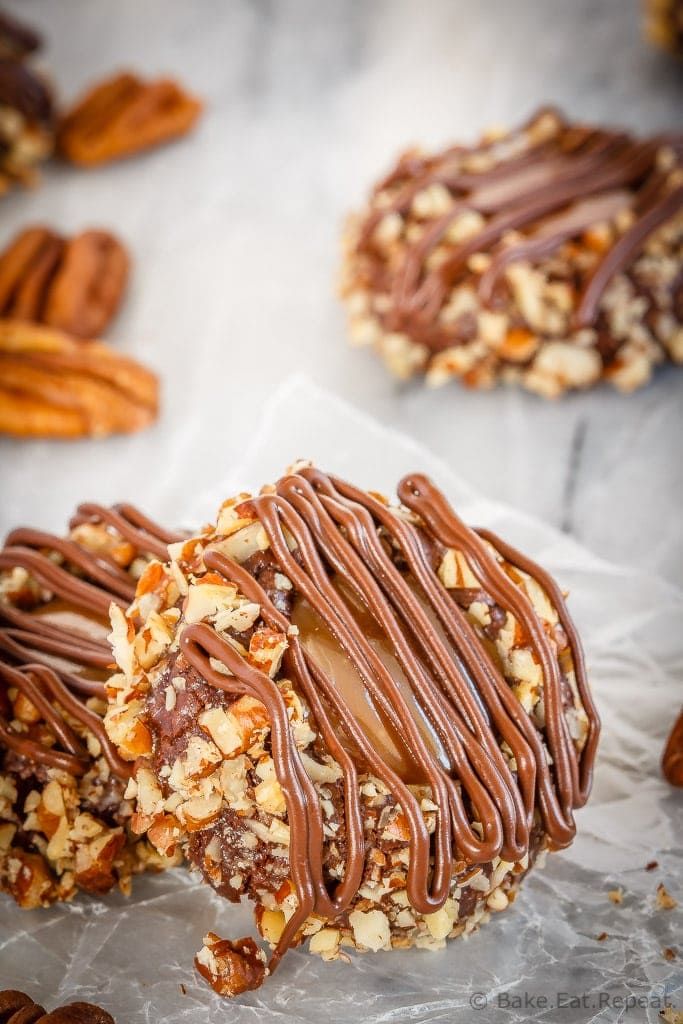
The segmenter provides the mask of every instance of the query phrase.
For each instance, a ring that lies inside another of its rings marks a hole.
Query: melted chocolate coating
[[[112,666],[112,653],[107,639],[109,606],[113,602],[125,608],[136,592],[134,578],[107,554],[90,551],[72,539],[65,539],[31,528],[20,528],[8,534],[5,547],[0,552],[0,571],[24,568],[49,597],[23,608],[22,602],[0,601],[0,681],[21,691],[38,710],[63,749],[56,749],[13,729],[0,713],[0,739],[4,746],[36,765],[57,767],[79,777],[88,769],[91,757],[63,716],[66,712],[94,733],[114,774],[125,779],[131,768],[120,758],[105,731],[100,716],[84,706],[89,695],[105,696],[104,681]],[[109,509],[95,504],[80,505],[70,524],[73,528],[88,522],[108,525],[133,548],[134,556],[167,557],[166,545],[181,536],[162,529],[131,506],[122,504]],[[54,560],[54,555],[62,556],[59,564]]]
[[[265,625],[289,636],[284,671],[305,698],[325,745],[342,769],[344,782],[346,863],[342,880],[331,893],[324,877],[323,824],[317,793],[299,757],[282,696],[275,682],[205,623],[183,625],[180,651],[201,678],[232,697],[247,694],[266,705],[276,774],[285,798],[290,828],[290,868],[299,903],[278,944],[271,970],[312,912],[331,920],[348,910],[361,885],[365,851],[358,773],[369,771],[384,782],[407,820],[411,837],[407,889],[411,906],[420,914],[435,913],[447,900],[456,860],[483,865],[497,856],[516,862],[529,853],[536,814],[553,847],[568,846],[575,832],[573,813],[589,796],[600,722],[589,692],[581,647],[560,590],[542,569],[488,532],[468,529],[426,477],[415,474],[400,482],[398,496],[415,518],[399,515],[370,494],[313,468],[303,468],[247,503],[266,531],[273,557],[353,667],[364,694],[399,741],[416,777],[429,785],[438,810],[434,837],[430,836],[419,803],[402,774],[389,764],[376,737],[361,724],[350,702],[316,658],[304,634],[299,635],[249,571],[209,545],[202,553],[205,567],[237,585],[243,596],[259,604]],[[431,558],[431,548],[461,550],[492,603],[511,612],[543,675],[544,729],[523,708],[484,639],[436,575]],[[554,604],[571,656],[579,698],[588,721],[584,744],[572,741],[565,715],[567,685],[560,669],[555,645],[525,592],[509,577],[508,568],[529,574]],[[409,689],[410,699],[358,623],[359,605],[385,636]],[[500,750],[503,739],[513,753],[514,769]],[[420,722],[428,722],[437,742],[432,742]],[[217,659],[230,673],[220,673],[209,659]]]

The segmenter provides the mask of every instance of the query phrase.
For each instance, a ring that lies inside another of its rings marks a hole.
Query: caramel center
[[[291,622],[297,626],[301,643],[339,692],[346,706],[385,763],[406,783],[422,783],[424,779],[414,758],[411,754],[409,741],[401,736],[379,708],[352,659],[346,652],[326,624],[306,600],[300,596],[295,599]],[[335,589],[353,616],[358,633],[372,649],[387,670],[416,723],[426,744],[446,767],[447,759],[438,737],[416,698],[389,639],[369,611],[358,601],[348,585],[339,576],[332,580]]]

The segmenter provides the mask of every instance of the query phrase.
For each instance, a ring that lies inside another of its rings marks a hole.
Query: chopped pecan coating
[[[147,427],[156,419],[158,404],[158,382],[154,374],[133,360],[119,355],[101,342],[81,343],[68,335],[50,328],[14,321],[0,320],[0,432],[26,437],[72,438],[89,436],[102,437],[115,433],[132,433]]]
[[[123,72],[91,89],[62,120],[58,132],[58,149],[62,156],[73,163],[85,166],[93,166],[122,158],[182,136],[192,128],[202,110],[202,104],[183,90],[177,82],[165,79],[147,83],[134,74]]]
[[[118,309],[127,282],[129,261],[125,248],[115,236],[103,230],[87,230],[69,239],[61,236],[46,227],[36,226],[21,231],[0,255],[0,316],[50,325],[80,338],[91,339],[101,335]]]

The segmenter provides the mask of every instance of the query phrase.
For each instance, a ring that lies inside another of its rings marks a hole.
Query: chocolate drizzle
[[[481,865],[498,856],[514,863],[529,854],[531,830],[538,815],[553,847],[568,846],[575,832],[573,810],[587,800],[600,723],[589,693],[581,648],[559,589],[540,568],[487,532],[468,529],[440,493],[423,475],[406,476],[397,490],[406,511],[399,514],[368,493],[313,468],[302,468],[249,502],[264,529],[277,565],[290,580],[296,594],[332,637],[357,676],[360,689],[402,747],[409,773],[392,769],[376,737],[363,727],[343,691],[323,668],[305,631],[297,631],[246,569],[210,545],[203,550],[204,566],[235,584],[249,600],[259,603],[264,624],[289,636],[283,671],[305,698],[322,739],[344,774],[346,861],[343,878],[330,892],[323,871],[323,822],[317,793],[299,758],[279,686],[205,623],[184,625],[180,650],[204,680],[233,697],[246,694],[263,702],[269,718],[275,770],[286,800],[290,830],[290,867],[299,902],[277,946],[273,968],[311,912],[332,919],[347,911],[362,882],[365,852],[358,774],[368,770],[384,783],[401,809],[411,833],[407,891],[411,906],[421,915],[436,912],[448,897],[457,860]],[[462,551],[490,602],[510,612],[542,673],[544,728],[523,709],[487,643],[435,574],[429,547]],[[568,647],[588,730],[581,745],[571,738],[565,714],[562,674],[555,643],[527,596],[508,573],[518,570],[532,576],[555,606]],[[359,623],[359,608],[383,634],[398,670],[392,673]],[[438,811],[432,838],[410,782],[428,784]],[[212,658],[224,665],[230,675],[220,672]]]
[[[393,198],[374,209],[365,221],[356,246],[365,256],[373,288],[391,293],[391,306],[384,319],[387,330],[405,332],[415,341],[438,351],[454,341],[447,327],[436,320],[453,286],[467,271],[467,262],[474,253],[490,253],[493,262],[477,283],[480,302],[494,307],[496,288],[506,267],[515,261],[544,259],[594,225],[613,221],[619,213],[631,211],[634,223],[603,255],[579,294],[574,325],[576,329],[596,324],[602,295],[614,276],[630,265],[652,233],[683,208],[683,189],[680,185],[681,138],[664,136],[641,140],[622,132],[569,123],[557,110],[543,109],[520,129],[505,138],[472,148],[454,147],[433,158],[405,158],[376,191],[394,190]],[[407,214],[416,195],[433,184],[447,188],[453,200],[449,209],[428,224],[418,239],[408,244],[402,262],[388,270],[381,257],[376,261],[374,231],[387,213]],[[444,259],[430,266],[429,259],[459,216],[473,211],[487,218],[481,228],[465,240],[451,246]],[[522,241],[509,243],[504,236],[510,231],[527,232]],[[666,150],[671,163],[662,171],[662,154]],[[483,156],[482,169],[476,169]]]
[[[23,568],[42,591],[40,598],[0,601],[0,681],[22,692],[38,710],[62,749],[54,749],[42,738],[18,732],[0,714],[0,740],[7,747],[35,764],[61,768],[79,777],[87,770],[92,759],[65,718],[65,713],[90,730],[97,739],[114,774],[126,779],[131,768],[120,758],[104,729],[101,717],[84,704],[90,696],[105,696],[104,681],[114,662],[107,638],[109,609],[112,602],[126,608],[135,594],[135,578],[106,553],[90,550],[73,539],[64,539],[39,530],[20,528],[9,533],[4,549],[0,551],[0,572]],[[130,562],[137,556],[167,558],[167,543],[180,539],[180,535],[165,531],[131,506],[122,504],[109,509],[95,504],[80,505],[70,524],[72,529],[87,523],[103,525],[116,533],[130,548]]]

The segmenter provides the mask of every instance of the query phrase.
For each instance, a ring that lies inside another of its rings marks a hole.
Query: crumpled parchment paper
[[[660,881],[683,907],[683,793],[668,786],[658,772],[662,745],[683,697],[683,592],[653,575],[608,564],[541,522],[478,495],[436,458],[408,438],[390,431],[299,376],[288,380],[263,411],[262,424],[238,467],[229,468],[176,514],[176,522],[190,525],[212,517],[222,497],[276,478],[297,457],[311,458],[322,467],[389,494],[402,474],[417,469],[430,473],[470,524],[490,527],[546,566],[570,592],[570,608],[584,640],[592,683],[604,724],[592,800],[577,816],[579,833],[571,849],[549,858],[546,868],[531,874],[513,906],[466,940],[458,939],[441,952],[406,951],[353,956],[352,964],[326,964],[304,952],[290,952],[273,978],[259,991],[230,1002],[218,999],[195,973],[191,962],[207,929],[234,938],[252,931],[250,912],[222,901],[184,870],[137,880],[131,900],[114,893],[103,901],[83,899],[45,911],[22,912],[0,897],[0,987],[21,988],[49,1006],[75,998],[98,1001],[122,1024],[201,1022],[365,1022],[375,1024],[543,1022],[656,1021],[664,1005],[683,1007],[683,911],[656,909],[655,894]],[[607,891],[623,889],[623,902],[612,903]],[[466,429],[454,408],[453,430]],[[662,951],[677,947],[677,959],[667,960]]]

